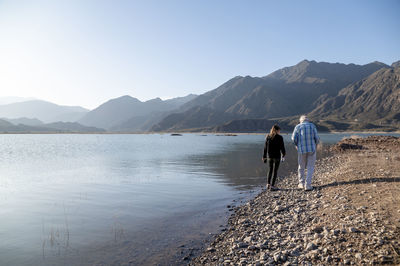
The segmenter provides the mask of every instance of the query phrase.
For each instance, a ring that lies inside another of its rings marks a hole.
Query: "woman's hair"
[[[275,124],[275,125],[272,126],[272,127],[270,131],[269,136],[272,140],[277,134],[277,131],[281,130],[280,129],[280,127],[279,126]]]

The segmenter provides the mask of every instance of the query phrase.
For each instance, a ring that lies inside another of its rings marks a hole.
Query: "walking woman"
[[[272,126],[269,134],[266,136],[263,155],[262,159],[265,164],[268,160],[269,165],[269,169],[267,181],[267,189],[274,190],[278,190],[275,186],[275,182],[277,177],[277,173],[280,165],[281,157],[284,158],[286,153],[283,138],[280,134],[280,127],[276,124]]]

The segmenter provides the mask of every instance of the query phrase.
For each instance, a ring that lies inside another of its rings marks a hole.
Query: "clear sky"
[[[156,97],[167,98],[186,95],[190,93],[200,94],[215,88],[232,77],[239,75],[264,76],[279,68],[295,64],[304,59],[320,61],[365,64],[376,60],[389,64],[400,59],[400,1],[394,0],[293,1],[178,0],[138,0],[124,1],[74,0],[22,1],[16,0],[0,1],[0,96],[34,97],[66,105],[80,105],[92,109],[109,99],[128,94],[143,101]]]

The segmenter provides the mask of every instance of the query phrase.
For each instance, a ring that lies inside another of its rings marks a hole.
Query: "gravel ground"
[[[297,188],[297,177],[293,175],[279,181],[280,191],[264,191],[244,205],[234,208],[234,212],[229,219],[227,229],[215,238],[200,256],[190,261],[191,265],[205,264],[210,265],[272,265],[276,264],[291,265],[303,264],[312,265],[353,265],[386,264],[399,265],[400,258],[400,138],[375,136],[366,138],[355,137],[341,141],[332,148],[333,155],[317,161],[313,182],[314,190],[306,192]]]

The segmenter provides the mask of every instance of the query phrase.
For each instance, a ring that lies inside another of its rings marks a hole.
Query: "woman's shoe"
[[[271,186],[271,191],[275,191],[279,190],[279,188],[274,186]]]

